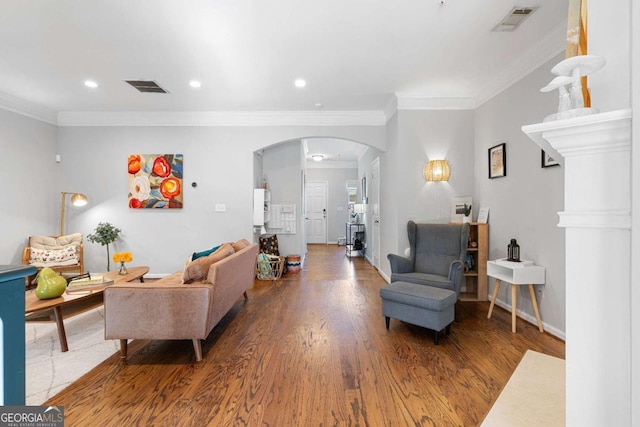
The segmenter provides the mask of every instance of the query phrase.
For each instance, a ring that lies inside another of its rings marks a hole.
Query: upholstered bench
[[[457,297],[455,291],[417,284],[398,281],[385,286],[380,289],[380,295],[382,299],[382,311],[386,321],[386,328],[389,329],[390,317],[398,320],[430,329],[434,331],[434,343],[438,345],[438,334],[441,330],[446,328],[446,335],[450,334],[450,325],[454,319],[454,307]]]

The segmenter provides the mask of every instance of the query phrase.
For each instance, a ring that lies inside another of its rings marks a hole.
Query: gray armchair
[[[388,254],[391,270],[391,282],[403,281],[455,291],[458,296],[464,279],[464,264],[467,250],[469,230],[469,224],[417,224],[410,220],[407,224],[407,229],[410,246],[410,254],[409,258],[393,254]]]

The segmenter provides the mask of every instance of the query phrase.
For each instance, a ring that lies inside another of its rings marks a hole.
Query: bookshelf
[[[465,301],[488,301],[488,282],[487,271],[488,249],[488,223],[470,222],[469,241],[467,251],[467,258],[468,262],[465,263],[465,270],[464,274],[465,280],[460,295],[460,300]],[[474,241],[476,245],[472,246]]]

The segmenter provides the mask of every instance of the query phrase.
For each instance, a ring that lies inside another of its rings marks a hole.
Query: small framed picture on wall
[[[488,149],[488,161],[489,179],[501,177],[505,177],[507,173],[506,164],[506,143],[502,143]]]
[[[559,162],[543,150],[541,150],[541,167],[544,168],[554,166],[559,166]]]

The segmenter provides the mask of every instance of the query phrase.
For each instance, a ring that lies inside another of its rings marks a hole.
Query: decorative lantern
[[[520,262],[520,247],[517,242],[516,239],[511,239],[510,243],[508,246],[507,252],[508,256],[507,260],[509,261]]]

